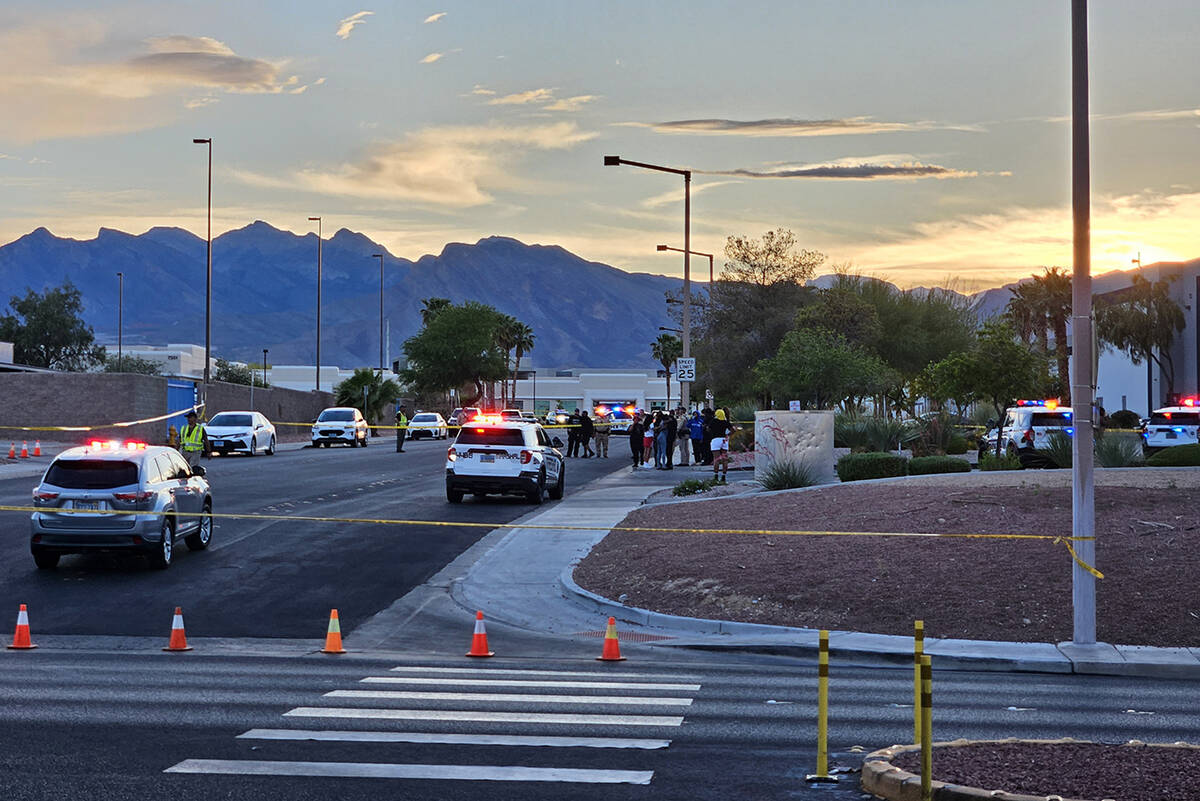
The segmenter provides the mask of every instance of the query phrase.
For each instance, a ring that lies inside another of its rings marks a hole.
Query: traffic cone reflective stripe
[[[192,649],[187,643],[182,614],[181,607],[176,607],[174,613],[170,638],[168,646],[163,648],[164,651],[187,651]]]
[[[346,652],[342,646],[339,617],[337,609],[331,609],[325,644],[322,653],[339,654]]]
[[[23,441],[22,448],[20,452],[20,458],[28,458],[29,454],[27,445],[27,441]]]
[[[494,652],[489,650],[486,631],[482,611],[477,611],[477,613],[471,650],[465,655],[469,657],[489,657],[494,656]]]
[[[26,604],[20,604],[17,623],[12,644],[7,647],[10,649],[15,649],[26,650],[38,647],[31,642],[31,638]]]
[[[40,440],[35,440],[35,447],[33,452],[33,456],[38,457],[42,456],[40,445]]]
[[[608,622],[602,650],[602,655],[596,659],[599,661],[624,661],[625,657],[620,656],[619,643],[615,622],[615,618],[610,616]]]

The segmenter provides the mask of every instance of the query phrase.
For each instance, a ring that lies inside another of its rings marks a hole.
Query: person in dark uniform
[[[568,440],[567,457],[577,457],[579,446],[579,433],[580,417],[577,411],[571,413],[567,420],[568,428]]]
[[[628,433],[633,463],[633,469],[635,470],[644,465],[645,461],[643,440],[645,428],[642,416],[639,414],[635,414],[633,421],[629,428]]]
[[[588,458],[596,455],[591,446],[591,440],[594,433],[594,423],[586,409],[580,412],[580,420],[579,437],[583,450],[582,458]]]

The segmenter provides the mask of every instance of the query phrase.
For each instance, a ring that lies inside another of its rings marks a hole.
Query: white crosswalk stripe
[[[327,742],[360,742],[516,746],[553,747],[624,748],[650,750],[667,748],[672,741],[665,739],[650,739],[522,735],[433,733],[283,729],[253,729],[238,736],[239,739],[292,740]]]
[[[167,773],[194,773],[322,777],[462,780],[563,782],[649,784],[654,774],[650,771],[601,770],[505,766],[365,763],[188,759],[168,769]]]
[[[388,700],[431,700],[509,702],[552,704],[584,704],[656,706],[691,706],[692,698],[674,697],[621,696],[556,695],[512,693],[416,692],[377,690],[339,690],[326,693],[324,697],[337,698],[358,698]]]
[[[679,691],[698,692],[702,687],[698,684],[652,683],[588,681],[573,681],[522,680],[516,679],[508,680],[453,678],[439,679],[435,678],[413,677],[372,676],[364,678],[360,682],[369,683],[419,685],[497,687],[519,687],[557,689],[655,690],[660,691]]]

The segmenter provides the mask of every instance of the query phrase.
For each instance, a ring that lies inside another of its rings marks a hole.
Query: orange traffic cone
[[[42,456],[40,445],[40,440],[35,440],[35,447],[33,453],[33,457],[38,457]]]
[[[174,613],[170,638],[168,646],[163,648],[164,651],[188,651],[193,649],[187,643],[181,608],[177,606]]]
[[[12,644],[7,647],[10,649],[20,649],[24,650],[36,648],[37,646],[31,642],[31,638],[26,604],[20,604],[17,623]]]
[[[13,459],[11,458],[16,458],[15,442],[10,443],[10,448],[8,454],[8,458]]]
[[[625,657],[621,656],[619,646],[619,642],[615,622],[615,618],[610,616],[608,622],[601,656],[597,657],[597,661],[624,661]]]
[[[27,441],[23,441],[22,448],[20,452],[20,458],[28,458],[29,454],[27,445]]]
[[[339,617],[337,609],[332,609],[330,615],[325,643],[322,653],[333,654],[339,654],[346,653],[342,646]]]
[[[466,655],[469,657],[489,657],[494,656],[494,652],[490,651],[489,649],[482,611],[477,611],[475,626],[471,649]]]

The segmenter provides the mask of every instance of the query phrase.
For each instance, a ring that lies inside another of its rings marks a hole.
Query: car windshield
[[[1151,416],[1150,425],[1159,425],[1163,426],[1178,425],[1195,426],[1200,424],[1200,412],[1156,412]]]
[[[524,444],[524,434],[520,429],[476,427],[468,427],[462,429],[455,444],[468,444],[514,446],[520,446]]]
[[[506,410],[501,410],[501,417],[504,419],[519,419],[521,416],[521,412],[518,410]]]
[[[100,490],[138,484],[138,466],[135,462],[124,461],[89,459],[63,459],[53,463],[46,474],[45,483],[67,489]]]
[[[238,413],[221,413],[214,416],[208,425],[215,427],[221,426],[226,427],[247,427],[251,425],[251,415]]]
[[[319,417],[317,422],[348,422],[354,420],[354,410],[333,409],[323,411]]]
[[[417,423],[422,422],[437,422],[437,416],[434,414],[418,414],[413,417],[411,422]]]
[[[1071,412],[1037,412],[1032,415],[1031,426],[1052,427],[1066,427],[1071,425]]]

